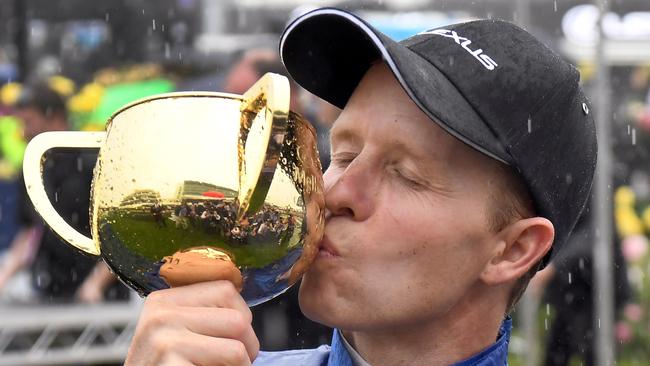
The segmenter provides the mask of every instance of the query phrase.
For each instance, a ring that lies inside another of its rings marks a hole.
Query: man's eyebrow
[[[360,136],[354,131],[349,129],[341,128],[337,128],[335,125],[330,131],[330,146],[334,141],[339,142],[349,142],[353,144],[359,144],[362,140]]]
[[[385,145],[402,159],[411,161],[418,170],[423,172],[429,170],[431,166],[436,161],[435,155],[428,151],[418,151],[406,142],[399,140],[392,140]]]

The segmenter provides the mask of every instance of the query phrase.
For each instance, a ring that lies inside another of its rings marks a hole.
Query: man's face
[[[319,322],[346,330],[366,330],[414,325],[448,315],[463,304],[471,304],[481,284],[478,277],[489,260],[495,236],[489,229],[487,216],[494,177],[494,161],[475,151],[445,132],[428,118],[408,97],[385,65],[379,64],[372,67],[363,79],[331,130],[332,162],[325,175],[325,198],[328,211],[323,245],[317,258],[303,280],[300,291],[301,308],[307,316]]]

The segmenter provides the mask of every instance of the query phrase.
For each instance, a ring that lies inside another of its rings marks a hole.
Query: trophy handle
[[[238,218],[249,212],[255,212],[263,205],[274,175],[286,132],[290,103],[290,95],[289,82],[286,77],[272,73],[266,73],[248,90],[243,95],[240,111],[241,115],[241,122],[238,146],[239,178],[239,190],[238,199],[239,207]],[[264,109],[265,119],[256,118]]]
[[[93,239],[81,234],[66,222],[56,211],[46,193],[43,181],[42,172],[43,155],[52,148],[99,148],[103,143],[105,136],[105,132],[76,132],[67,131],[63,132],[46,132],[38,135],[32,139],[26,148],[23,163],[23,174],[27,192],[37,212],[60,237],[81,251],[96,256],[100,255],[100,250]]]

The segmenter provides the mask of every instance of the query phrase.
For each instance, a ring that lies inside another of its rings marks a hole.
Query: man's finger
[[[240,341],[244,344],[251,359],[255,358],[259,350],[259,343],[251,324],[247,316],[234,309],[220,308],[193,308],[184,310],[180,309],[176,314],[183,317],[181,324],[183,324],[190,332],[211,337],[224,338],[236,340]]]
[[[157,365],[164,366],[194,366],[196,365],[186,359],[182,356],[177,354],[173,354],[168,356],[161,362]]]
[[[174,347],[185,359],[189,360],[192,364],[199,365],[250,366],[256,354],[251,357],[247,348],[242,342],[232,339],[210,337],[189,332],[187,332],[184,336],[177,338],[178,344]]]
[[[234,309],[246,314],[250,314],[250,310],[248,306],[241,296],[239,292],[231,282],[227,281],[208,281],[174,288],[155,291],[148,295],[147,301],[151,301],[169,303],[180,306],[203,307],[218,307]]]

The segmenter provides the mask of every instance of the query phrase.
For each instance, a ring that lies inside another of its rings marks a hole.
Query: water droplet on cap
[[[589,113],[589,109],[586,103],[582,103],[582,109],[585,115],[588,115]]]

